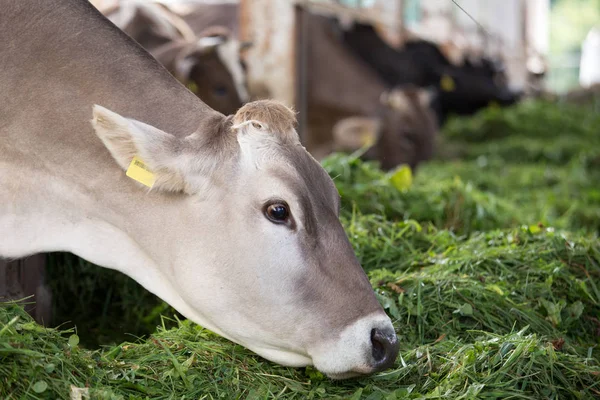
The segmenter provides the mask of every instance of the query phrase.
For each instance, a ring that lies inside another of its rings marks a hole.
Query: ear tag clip
[[[455,86],[456,86],[454,81],[451,77],[447,75],[443,75],[440,82],[440,86],[443,91],[447,92],[451,92],[455,90]]]
[[[150,188],[151,188],[155,182],[155,175],[150,169],[138,156],[134,156],[126,172],[126,176]]]

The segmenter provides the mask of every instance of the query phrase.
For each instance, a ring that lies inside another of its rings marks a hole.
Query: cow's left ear
[[[186,187],[185,177],[186,173],[185,156],[181,154],[182,140],[155,127],[133,119],[127,118],[98,105],[93,106],[93,118],[91,122],[95,132],[102,141],[120,167],[127,171],[128,176],[149,187],[161,190],[172,191],[184,191]],[[136,176],[141,178],[136,180]]]
[[[187,82],[190,78],[192,70],[195,66],[199,65],[202,58],[205,55],[216,51],[219,46],[224,43],[226,39],[222,37],[203,37],[193,44],[184,44],[176,57],[174,61],[174,74],[181,82]]]
[[[348,117],[337,122],[333,128],[334,146],[333,151],[349,152],[353,152],[363,148],[371,148],[379,139],[381,128],[381,124],[379,120],[373,118],[361,117]]]

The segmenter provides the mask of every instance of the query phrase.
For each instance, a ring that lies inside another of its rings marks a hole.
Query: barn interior
[[[16,260],[0,260],[0,398],[54,399],[297,398],[399,399],[408,398],[600,398],[600,36],[600,0],[89,0],[101,13],[141,45],[191,91],[215,110],[229,116],[250,100],[275,99],[295,109],[299,139],[331,176],[342,198],[341,219],[354,250],[401,341],[400,354],[392,369],[361,379],[339,382],[330,380],[314,368],[286,368],[270,362],[194,324],[128,276],[97,266],[70,253],[43,253]]]

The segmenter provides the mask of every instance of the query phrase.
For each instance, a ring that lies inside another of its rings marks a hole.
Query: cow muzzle
[[[346,327],[336,339],[329,341],[310,352],[315,367],[332,379],[344,379],[368,375],[385,370],[393,366],[399,352],[399,342],[390,320],[384,313],[374,313],[357,321]]]

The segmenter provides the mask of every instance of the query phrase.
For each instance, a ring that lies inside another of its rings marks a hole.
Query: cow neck
[[[41,89],[38,96],[40,100],[47,99],[55,104],[57,100],[72,108],[78,106],[85,108],[86,113],[91,115],[91,107],[95,102],[122,115],[140,120],[177,136],[187,135],[195,131],[203,118],[215,112],[175,79],[143,49],[106,19],[89,2],[68,0],[46,1],[23,0],[19,5],[11,7],[16,9],[14,27],[6,26],[14,31],[13,48],[18,49],[11,55],[12,61],[25,67],[31,79],[41,78],[44,82],[36,82],[37,87],[51,93],[45,95]],[[60,92],[67,94],[70,99],[57,99]],[[31,63],[31,54],[36,54],[37,63]],[[18,19],[29,19],[20,23]]]
[[[303,17],[309,19],[309,43],[307,47],[308,65],[313,67],[315,72],[308,77],[310,101],[322,107],[328,107],[343,110],[349,114],[358,115],[376,115],[381,108],[380,99],[383,92],[387,89],[384,83],[368,65],[353,54],[349,48],[339,39],[333,29],[332,22],[322,16],[303,11]]]
[[[143,50],[102,16],[87,1],[67,0],[44,1],[20,0],[5,7],[0,25],[0,37],[8,38],[10,45],[0,46],[0,151],[3,155],[0,174],[0,196],[14,200],[0,208],[0,218],[9,218],[7,226],[22,227],[22,239],[13,246],[15,257],[42,251],[67,250],[86,256],[85,251],[99,247],[108,254],[121,240],[109,240],[140,231],[152,233],[162,241],[174,240],[165,230],[166,221],[181,215],[177,206],[191,199],[182,194],[167,194],[156,191],[149,192],[127,177],[95,134],[90,123],[93,104],[99,104],[127,117],[134,118],[181,137],[197,131],[207,119],[222,115],[211,109],[179,83]],[[158,265],[164,261],[156,257],[161,246],[141,238],[136,246]],[[35,240],[25,240],[34,232],[45,232]],[[91,257],[95,263],[111,266],[109,262]],[[37,62],[32,62],[32,54],[36,55]],[[212,132],[198,132],[208,135]]]

